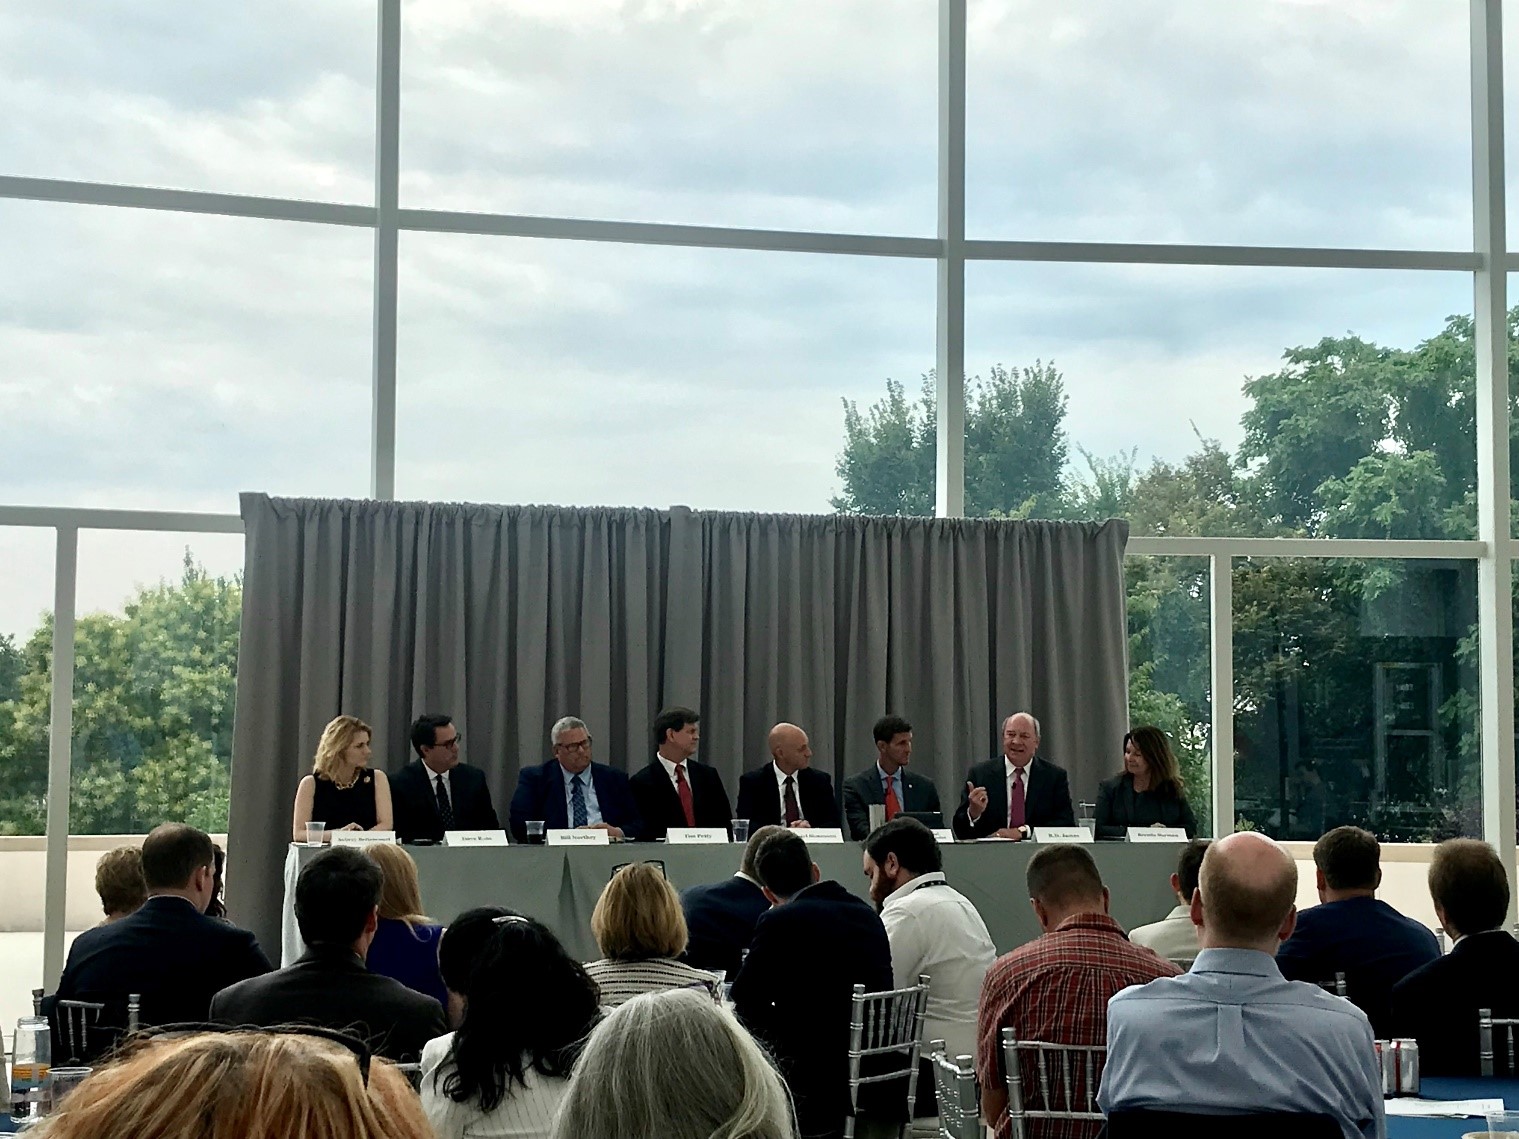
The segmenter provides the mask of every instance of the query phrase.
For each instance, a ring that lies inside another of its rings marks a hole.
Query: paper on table
[[[1482,1117],[1491,1112],[1504,1111],[1502,1099],[1478,1099],[1442,1101],[1411,1098],[1390,1098],[1385,1101],[1385,1112],[1387,1116],[1398,1117],[1449,1118]]]

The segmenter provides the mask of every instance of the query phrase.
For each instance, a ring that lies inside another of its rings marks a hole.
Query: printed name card
[[[952,843],[956,841],[953,830],[948,828],[931,829],[932,834],[939,843]]]
[[[508,846],[508,838],[505,829],[486,830],[451,830],[445,832],[444,841],[447,847],[467,847],[478,846],[485,847]]]
[[[345,831],[339,830],[330,832],[331,844],[335,846],[344,845],[362,846],[384,844],[394,844],[396,840],[395,830],[377,831],[367,831],[363,830]]]
[[[609,832],[601,829],[548,829],[546,833],[547,846],[605,846],[609,844]]]
[[[1037,843],[1071,843],[1080,844],[1093,842],[1093,835],[1091,830],[1083,826],[1074,827],[1038,827],[1033,829],[1033,838]]]
[[[795,833],[799,834],[806,842],[822,844],[841,844],[844,840],[841,828],[797,828]]]
[[[1181,828],[1159,827],[1143,827],[1129,826],[1127,830],[1127,841],[1145,843],[1184,843],[1188,841],[1185,830]]]
[[[726,828],[720,827],[713,828],[673,827],[667,830],[667,843],[672,844],[693,844],[728,843],[729,837]]]

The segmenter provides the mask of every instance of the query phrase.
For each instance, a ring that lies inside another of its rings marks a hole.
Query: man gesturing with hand
[[[995,836],[1016,841],[1031,837],[1034,826],[1074,826],[1074,811],[1065,770],[1038,755],[1040,736],[1038,720],[1025,711],[1008,716],[1002,726],[1002,756],[972,766],[952,827],[957,838],[965,839]]]

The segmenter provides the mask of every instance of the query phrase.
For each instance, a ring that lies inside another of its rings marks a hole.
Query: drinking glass
[[[306,846],[322,846],[325,826],[323,821],[309,821],[306,825]]]
[[[735,843],[746,843],[749,836],[749,819],[735,819],[730,820],[732,834],[732,838]]]
[[[540,844],[544,843],[545,825],[544,820],[529,820],[526,824],[527,839],[530,844]]]
[[[87,1066],[59,1067],[50,1069],[46,1082],[43,1101],[44,1113],[56,1110],[70,1092],[92,1073],[93,1069]]]

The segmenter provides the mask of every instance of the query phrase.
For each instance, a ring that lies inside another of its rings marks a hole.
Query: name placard
[[[668,829],[666,838],[669,844],[695,844],[728,843],[729,837],[726,828],[721,827],[711,828],[682,827],[678,828],[673,827]]]
[[[941,828],[939,829],[932,829],[931,833],[939,843],[952,843],[957,841],[954,834],[953,830],[948,828]]]
[[[1066,843],[1081,844],[1093,842],[1093,833],[1089,828],[1082,826],[1074,827],[1037,827],[1033,829],[1033,838],[1037,843]]]
[[[799,834],[808,844],[841,844],[844,840],[841,828],[810,828],[796,828],[795,833]]]
[[[392,830],[381,831],[375,830],[358,830],[348,831],[338,830],[329,832],[331,844],[335,846],[362,846],[384,844],[394,844],[396,840],[396,832]]]
[[[1143,827],[1129,826],[1127,830],[1127,841],[1143,843],[1184,843],[1189,841],[1183,828],[1160,827]]]
[[[605,846],[609,844],[609,831],[598,829],[548,829],[546,833],[546,845],[551,846]]]
[[[451,830],[444,833],[444,844],[449,847],[470,847],[474,846],[491,847],[508,845],[508,837],[505,829],[485,830]]]

